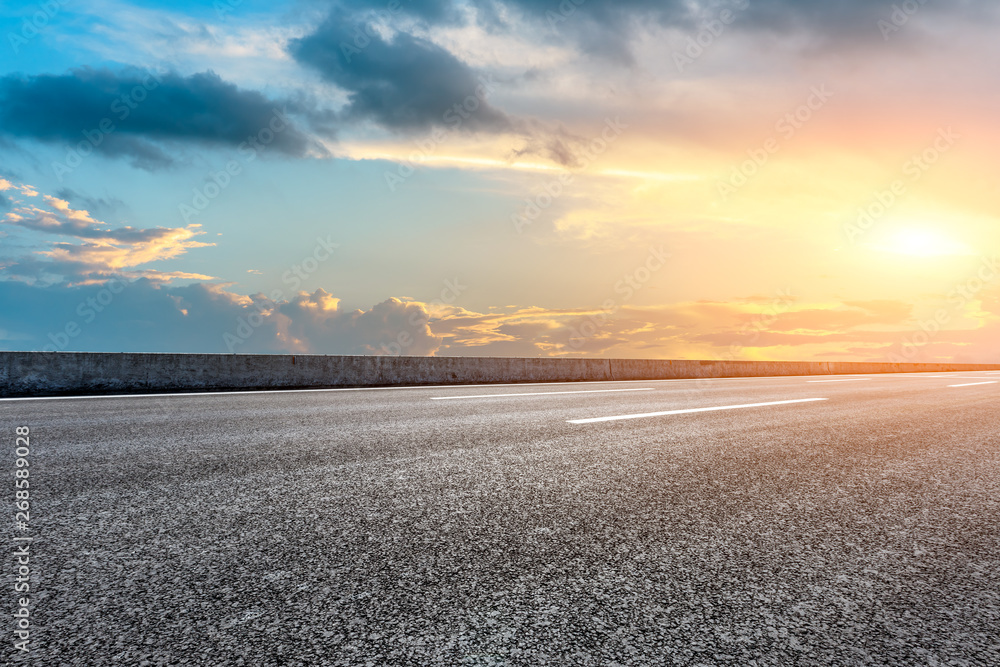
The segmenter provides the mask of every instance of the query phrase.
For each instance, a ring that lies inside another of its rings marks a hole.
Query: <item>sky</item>
[[[1000,108],[998,7],[989,0],[552,0],[162,1],[152,0],[5,2],[0,35],[0,350],[536,356],[756,360],[997,362],[1000,358],[1000,189],[996,184]]]

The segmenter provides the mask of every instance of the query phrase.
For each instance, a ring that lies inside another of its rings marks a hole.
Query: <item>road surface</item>
[[[9,538],[31,536],[31,661],[14,651],[8,630],[3,663],[51,665],[1000,665],[1000,372],[401,388],[0,401],[10,453],[18,425],[30,427],[31,523]],[[7,557],[5,609],[14,609],[15,560]],[[6,496],[13,499],[14,455],[10,454]]]

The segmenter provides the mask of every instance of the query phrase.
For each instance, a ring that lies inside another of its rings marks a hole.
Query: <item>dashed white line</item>
[[[820,383],[841,382],[864,381],[871,380],[871,378],[852,378],[848,379],[841,379],[819,380],[808,380],[807,383]]]
[[[963,387],[983,385],[996,384],[1000,383],[1000,381],[989,381],[985,382],[969,383],[964,384],[948,385],[950,387]]]
[[[905,376],[909,379],[984,379],[980,376],[967,376],[945,375],[916,375],[914,376]]]
[[[571,420],[567,423],[578,424],[584,424],[644,418],[725,410],[805,403],[829,400],[826,398],[810,398],[762,403],[720,406],[701,408],[684,409],[649,413]]]
[[[446,400],[469,399],[505,397],[530,396],[554,395],[571,394],[584,394],[622,392],[649,391],[655,388],[638,388],[599,390],[569,391],[543,392],[525,392],[505,394],[465,395],[461,395],[437,397],[430,397],[430,400]]]

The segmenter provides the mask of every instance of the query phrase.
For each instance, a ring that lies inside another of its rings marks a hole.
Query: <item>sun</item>
[[[892,233],[874,247],[879,250],[896,254],[920,257],[928,257],[954,255],[966,255],[971,254],[971,249],[965,244],[957,241],[937,231],[924,228],[903,228]]]

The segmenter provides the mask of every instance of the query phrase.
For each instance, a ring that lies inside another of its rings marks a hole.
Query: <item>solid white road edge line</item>
[[[467,395],[461,395],[438,397],[430,397],[430,400],[445,400],[468,399],[506,397],[529,396],[555,395],[570,394],[584,394],[601,393],[624,392],[647,391],[655,389],[654,388],[638,388],[599,390],[569,391],[543,392],[527,392],[507,394]]]
[[[996,384],[1000,383],[1000,381],[990,381],[986,382],[982,382],[962,384],[948,385],[950,387],[963,387],[983,385]]]
[[[760,403],[685,409],[649,413],[571,420],[567,423],[578,424],[584,424],[662,416],[685,414],[736,409],[761,407],[823,401],[830,400],[826,398],[811,398]]]

